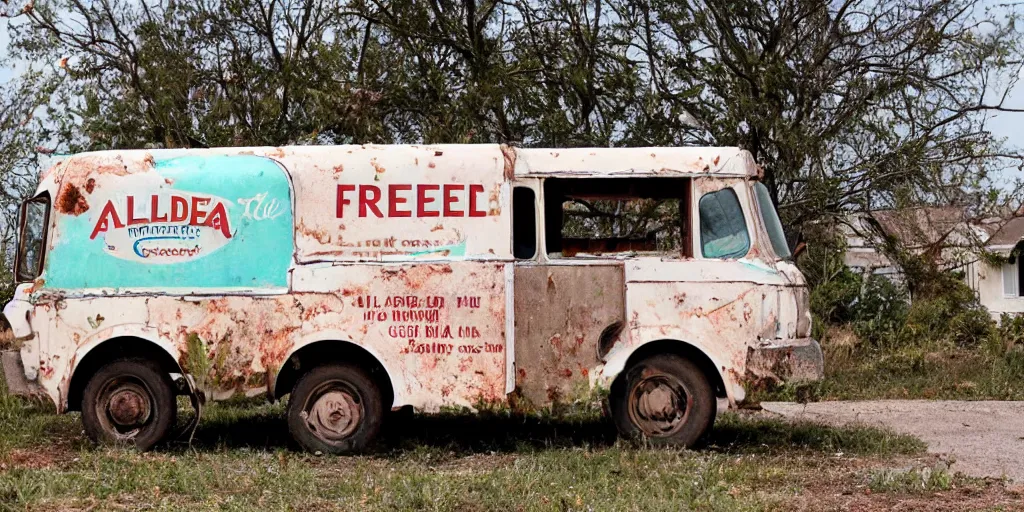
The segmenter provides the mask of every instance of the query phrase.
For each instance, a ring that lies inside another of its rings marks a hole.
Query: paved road
[[[916,436],[927,444],[929,453],[950,454],[956,460],[951,469],[971,476],[984,477],[1008,477],[1018,482],[1024,482],[1024,402],[974,401],[881,400],[877,401],[823,402],[803,404],[780,402],[767,402],[761,404],[765,411],[790,418],[815,421],[835,425],[855,423],[888,427],[896,431]]]

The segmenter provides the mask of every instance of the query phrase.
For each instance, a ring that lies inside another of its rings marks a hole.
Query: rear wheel
[[[291,435],[300,446],[309,451],[336,454],[342,454],[362,451],[369,447],[379,432],[384,412],[379,386],[364,371],[353,365],[345,363],[335,363],[315,367],[300,377],[292,390],[288,405],[287,418]]]
[[[644,437],[653,444],[689,447],[694,446],[713,424],[717,408],[717,402],[710,384],[698,366],[686,359],[675,355],[665,354],[650,357],[634,365],[626,371],[621,385],[617,386],[610,398],[613,419],[620,433],[627,438]]]
[[[81,406],[83,426],[88,436],[98,444],[124,444],[145,451],[162,441],[176,422],[177,406],[173,385],[169,374],[162,372],[154,362],[138,359],[124,359],[114,361],[100,368],[92,377],[86,385]]]

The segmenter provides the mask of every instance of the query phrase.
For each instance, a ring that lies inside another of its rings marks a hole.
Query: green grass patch
[[[963,349],[952,347],[923,347],[913,346],[888,350],[841,346],[831,346],[826,342],[824,346],[826,365],[825,377],[822,381],[809,384],[783,385],[771,390],[761,390],[752,394],[754,401],[812,401],[835,400],[904,399],[997,400],[1024,400],[1024,351],[1013,350],[1001,355],[994,355],[982,349]]]
[[[520,415],[498,410],[475,415],[454,411],[433,415],[391,417],[375,452],[353,457],[314,456],[291,449],[282,405],[245,401],[209,405],[191,447],[183,437],[155,452],[139,454],[128,450],[93,447],[83,439],[76,414],[56,416],[45,406],[0,394],[0,509],[150,508],[172,510],[330,509],[389,510],[744,510],[784,509],[786,501],[803,491],[825,471],[849,462],[851,456],[873,459],[918,455],[924,447],[915,439],[878,429],[829,427],[735,414],[723,414],[704,448],[696,450],[655,449],[617,439],[613,427],[595,411],[568,416]]]

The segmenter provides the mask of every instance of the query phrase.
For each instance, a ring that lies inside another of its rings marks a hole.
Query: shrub
[[[831,324],[841,324],[851,321],[854,317],[854,308],[861,292],[862,284],[861,276],[845,268],[828,281],[820,284],[812,289],[809,299],[812,313],[821,321]]]
[[[907,294],[905,290],[885,276],[871,275],[865,280],[865,284],[859,295],[853,311],[853,326],[858,337],[876,346],[880,345],[893,336],[905,323],[908,309]]]

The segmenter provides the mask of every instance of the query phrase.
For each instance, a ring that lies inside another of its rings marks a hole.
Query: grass
[[[751,415],[727,414],[720,417],[706,447],[696,451],[655,449],[617,439],[612,427],[595,412],[574,414],[570,417],[521,416],[495,410],[478,415],[456,412],[391,419],[374,454],[345,457],[316,456],[291,450],[281,404],[223,403],[208,406],[192,446],[179,439],[155,452],[141,453],[113,448],[95,448],[83,439],[76,415],[55,416],[45,406],[0,394],[0,509],[64,510],[75,509],[247,510],[259,509],[402,510],[788,510],[807,503],[811,509],[833,502],[868,499],[871,504],[900,494],[944,492],[961,485],[980,486],[951,475],[948,484],[917,489],[917,477],[885,472],[894,467],[918,468],[918,476],[931,466],[919,440],[884,430],[862,427],[833,428],[809,423],[789,423]],[[815,498],[823,492],[832,498]]]
[[[752,394],[754,401],[908,399],[984,400],[1024,400],[1024,350],[1014,348],[994,356],[995,351],[980,347],[968,349],[945,345],[917,345],[882,350],[869,348],[859,343],[837,343],[835,338],[826,335],[822,342],[825,359],[825,378],[818,383],[781,386],[775,389],[758,391]]]

